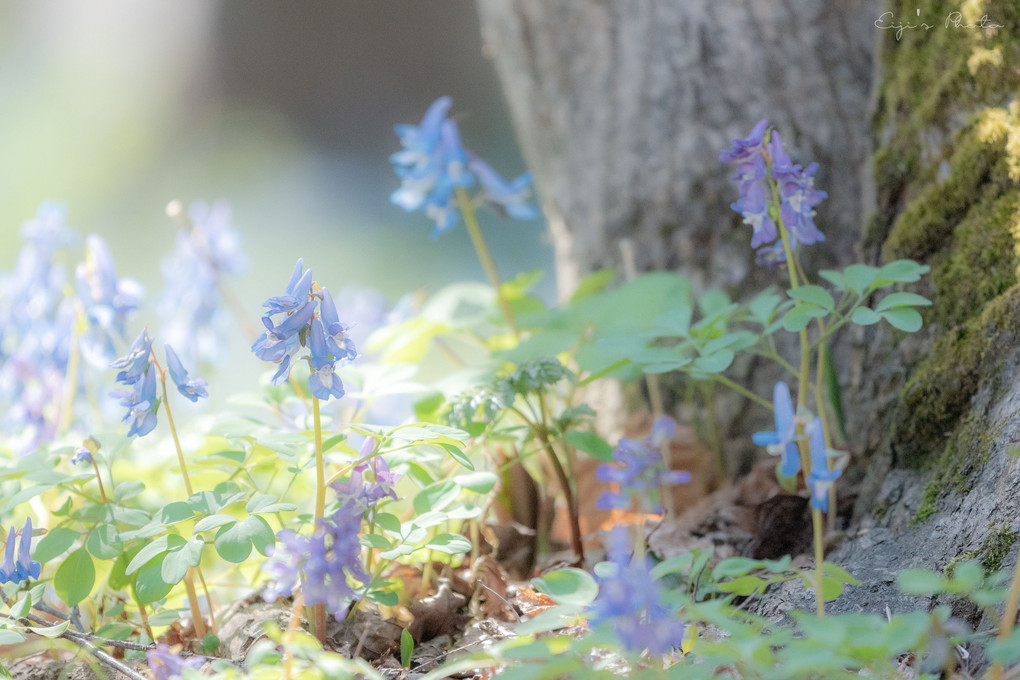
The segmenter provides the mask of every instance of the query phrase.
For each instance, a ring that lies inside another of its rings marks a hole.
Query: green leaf
[[[832,311],[835,306],[835,302],[830,293],[820,286],[814,285],[806,285],[788,291],[788,296],[792,299],[812,304],[828,311]]]
[[[1004,664],[1011,664],[1020,661],[1020,629],[1015,629],[1007,640],[997,640],[991,641],[988,645],[987,650],[990,660],[995,663]]]
[[[871,286],[873,289],[893,283],[909,283],[918,281],[922,275],[930,271],[930,266],[922,265],[912,260],[903,259],[888,263],[879,269]]]
[[[667,373],[680,370],[691,364],[691,359],[685,359],[681,361],[654,363],[642,366],[641,369],[644,374],[656,374]]]
[[[806,327],[812,318],[823,317],[828,313],[823,309],[810,303],[802,303],[795,306],[784,315],[782,323],[784,329],[790,332],[798,332]]]
[[[177,501],[169,503],[161,508],[157,514],[158,521],[165,526],[175,524],[193,517],[194,513],[191,507],[187,502],[181,501]]]
[[[164,609],[149,617],[149,622],[150,626],[162,626],[169,625],[180,620],[181,616],[179,611],[175,609]]]
[[[602,438],[594,433],[574,430],[567,433],[565,438],[568,443],[575,448],[588,454],[597,460],[608,461],[613,460],[613,447]]]
[[[114,562],[108,578],[108,584],[110,588],[117,590],[124,588],[131,584],[133,579],[127,576],[126,571],[127,566],[140,550],[142,546],[137,546],[120,555]]]
[[[395,591],[384,589],[372,589],[367,595],[367,599],[381,605],[391,607],[396,606],[399,602],[399,596]]]
[[[413,500],[413,506],[416,512],[420,514],[429,511],[438,511],[446,507],[456,499],[460,492],[459,486],[452,480],[444,480],[433,484],[420,491]]]
[[[251,514],[264,513],[272,513],[284,511],[292,511],[296,510],[296,505],[289,503],[276,503],[277,497],[269,494],[258,494],[249,501],[246,506],[246,511]]]
[[[910,595],[932,594],[945,591],[947,582],[941,575],[922,569],[903,569],[897,576],[897,585],[903,593]]]
[[[157,556],[143,566],[136,574],[134,584],[135,595],[142,604],[147,604],[161,600],[172,590],[173,585],[165,583],[162,577],[162,556]]]
[[[921,328],[923,324],[922,318],[919,312],[912,308],[908,307],[898,307],[881,312],[881,316],[893,326],[899,330],[907,332],[915,332]]]
[[[221,527],[214,538],[214,545],[219,555],[224,559],[233,563],[241,563],[250,556],[253,544],[260,554],[267,555],[268,547],[275,544],[275,535],[267,522],[261,517],[257,515],[252,515],[235,524]]]
[[[396,516],[392,514],[384,512],[377,512],[374,516],[374,520],[376,524],[383,529],[390,532],[399,533],[402,525],[400,519]]]
[[[183,537],[175,534],[169,534],[153,541],[142,548],[131,561],[126,569],[126,574],[130,575],[138,570],[156,556],[166,552],[171,549],[184,545],[186,541]]]
[[[458,475],[453,478],[455,483],[462,488],[480,494],[486,494],[493,489],[498,480],[498,476],[494,473],[486,471],[482,471],[462,475]]]
[[[194,525],[194,532],[197,533],[220,527],[224,525],[237,522],[237,518],[233,516],[224,514],[214,514],[201,519]]]
[[[92,558],[84,548],[80,548],[68,555],[57,570],[54,579],[54,587],[59,597],[67,604],[72,607],[88,597],[94,584],[95,576],[95,568]]]
[[[466,455],[460,447],[452,444],[440,443],[439,446],[445,450],[452,458],[464,467],[468,468],[470,470],[475,470],[474,465],[470,459]]]
[[[25,641],[25,636],[21,633],[15,630],[0,628],[0,645],[13,645]],[[11,677],[9,674],[5,677]]]
[[[707,373],[719,373],[723,371],[731,365],[734,359],[734,353],[730,350],[724,349],[716,352],[710,355],[698,357],[693,363],[693,367],[699,371]]]
[[[165,583],[175,585],[183,579],[189,567],[196,567],[200,563],[202,550],[204,546],[203,538],[194,535],[185,545],[167,553],[162,562],[161,576]]]
[[[782,301],[782,297],[778,294],[770,290],[757,294],[748,304],[748,308],[750,313],[751,319],[764,326],[768,324],[773,314],[778,306]]]
[[[865,294],[871,287],[878,270],[872,267],[862,264],[854,264],[847,267],[843,273],[846,288],[859,295]]]
[[[585,571],[574,568],[566,568],[547,573],[532,580],[532,583],[536,589],[554,599],[560,604],[582,606],[586,606],[593,602],[598,593],[598,585],[592,576]]]
[[[763,566],[761,561],[743,557],[733,557],[720,561],[715,567],[712,572],[712,578],[717,580],[723,578],[743,575]]]
[[[62,622],[51,626],[43,627],[38,627],[34,626],[28,627],[32,632],[43,637],[50,638],[55,638],[60,636],[68,628],[70,621],[64,621]]]
[[[749,575],[744,575],[731,580],[717,583],[715,587],[718,591],[732,593],[741,596],[749,596],[757,592],[763,591],[769,584],[768,580],[759,576]]]
[[[126,500],[133,498],[141,494],[146,488],[143,482],[135,480],[121,482],[115,487],[113,496],[116,502],[121,503]]]
[[[466,538],[457,534],[443,533],[436,536],[429,541],[426,547],[430,549],[452,555],[457,555],[466,553],[470,551],[472,546],[471,542]]]
[[[409,669],[411,664],[412,656],[414,648],[414,640],[408,629],[404,628],[401,633],[400,644],[401,664],[403,668]]]
[[[882,317],[871,309],[866,307],[859,307],[852,312],[851,321],[856,324],[864,326],[872,325],[880,321]]]
[[[838,290],[844,290],[846,285],[844,274],[833,270],[819,270],[818,274],[822,278],[830,282]]]
[[[933,303],[922,296],[911,293],[899,292],[885,296],[874,309],[878,312],[898,307],[929,306]]]
[[[833,563],[827,562],[823,562],[823,574],[834,578],[846,584],[856,585],[860,585],[860,581],[854,577],[842,567]]]
[[[571,296],[570,303],[573,304],[581,301],[605,290],[608,285],[614,281],[617,275],[614,270],[598,270],[586,276],[582,279]]]
[[[123,547],[120,537],[114,526],[107,524],[103,524],[94,528],[90,534],[86,542],[86,546],[90,553],[98,559],[107,560],[116,558],[122,551]]]
[[[389,539],[379,534],[362,534],[359,538],[361,544],[369,548],[383,550],[387,550],[393,547],[393,542]]]
[[[34,551],[32,551],[32,557],[41,563],[45,563],[55,558],[67,550],[81,533],[66,527],[55,527],[39,540]]]

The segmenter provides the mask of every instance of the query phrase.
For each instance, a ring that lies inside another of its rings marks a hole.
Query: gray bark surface
[[[484,40],[495,61],[523,149],[549,222],[555,247],[560,295],[568,296],[580,278],[596,268],[620,268],[619,239],[635,240],[638,269],[680,269],[704,285],[738,287],[753,272],[748,231],[728,205],[736,199],[736,188],[727,181],[733,170],[718,162],[718,153],[765,116],[780,129],[795,162],[820,162],[817,184],[831,195],[819,209],[819,221],[829,240],[818,251],[826,262],[848,262],[862,216],[861,169],[870,154],[867,111],[878,0],[854,0],[835,3],[825,0],[682,0],[478,0]]]

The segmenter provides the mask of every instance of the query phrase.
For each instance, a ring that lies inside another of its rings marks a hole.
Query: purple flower
[[[634,652],[648,651],[654,654],[664,654],[679,646],[687,626],[678,618],[676,609],[664,603],[664,592],[659,583],[651,575],[648,561],[631,561],[627,543],[627,530],[619,527],[612,532],[610,544],[610,558],[615,569],[612,575],[600,580],[599,593],[592,605],[589,618],[591,627],[607,625],[625,647]]]
[[[602,509],[629,508],[636,499],[640,507],[655,510],[659,509],[657,500],[660,488],[664,484],[680,484],[690,482],[691,476],[686,472],[666,469],[663,462],[661,448],[675,437],[676,423],[670,417],[662,416],[654,423],[651,435],[643,440],[624,438],[619,441],[613,456],[617,465],[603,464],[596,469],[596,478],[601,481],[615,483],[620,487],[618,492],[608,491],[603,493],[597,501],[597,507]]]
[[[794,409],[789,389],[785,382],[780,381],[775,384],[773,400],[775,431],[771,432],[760,432],[752,435],[753,442],[761,446],[766,446],[769,454],[782,456],[781,474],[786,477],[793,477],[800,471],[800,461],[798,447],[795,441],[796,433],[796,421]]]
[[[355,515],[342,508],[330,517],[323,520],[311,536],[303,536],[286,529],[277,534],[278,541],[270,558],[261,568],[273,578],[273,584],[266,590],[265,599],[270,602],[282,596],[290,596],[299,583],[307,605],[325,604],[336,617],[342,616],[357,593],[349,584],[350,579],[364,583],[370,579],[360,565],[361,546],[359,538],[361,515]]]
[[[393,488],[401,476],[391,472],[387,463],[381,457],[377,456],[355,467],[347,481],[337,481],[330,485],[338,495],[342,506],[348,512],[359,516],[385,498],[399,500]],[[374,447],[375,440],[369,436],[362,445],[362,457],[370,454]],[[365,473],[371,470],[374,481],[365,480]]]
[[[769,246],[778,234],[773,218],[777,211],[786,228],[791,251],[795,250],[798,244],[810,244],[823,241],[825,237],[814,224],[814,207],[827,197],[826,192],[814,189],[814,177],[819,166],[814,162],[804,169],[799,165],[793,164],[785,150],[779,132],[772,132],[766,146],[767,120],[763,119],[756,125],[749,138],[733,140],[731,148],[720,153],[720,161],[737,163],[737,174],[732,179],[739,184],[740,196],[731,207],[743,215],[745,223],[752,226],[752,248],[759,249],[756,262],[773,268],[786,261],[786,253],[779,244]],[[779,205],[775,204],[773,191],[778,191]]]
[[[829,463],[821,419],[816,417],[811,426],[810,442],[811,470],[806,482],[811,490],[811,507],[828,513],[828,498],[829,490],[835,480],[841,476],[841,470],[837,468],[829,469]]]
[[[17,551],[17,557],[15,561],[15,546],[16,536],[15,527],[11,527],[5,546],[5,556],[3,562],[0,566],[0,583],[18,583],[30,578],[39,578],[41,571],[41,566],[39,562],[31,559],[30,552],[32,532],[32,524],[30,516],[26,521],[22,531],[20,545]]]
[[[143,293],[142,286],[132,279],[118,279],[111,252],[103,239],[95,235],[86,237],[86,261],[78,266],[76,272],[76,285],[78,297],[89,323],[86,333],[82,337],[83,354],[94,363],[106,362],[114,352],[113,338],[123,338],[127,316],[140,307]]]
[[[798,242],[806,245],[825,240],[824,235],[814,225],[813,218],[815,214],[814,207],[827,197],[827,193],[814,188],[814,176],[818,168],[817,163],[811,163],[806,170],[791,162],[783,147],[781,138],[778,132],[773,132],[768,147],[773,162],[772,174],[779,184],[779,190],[781,201],[780,214],[791,234]]]
[[[147,650],[146,655],[149,668],[153,675],[154,680],[171,680],[181,677],[186,668],[197,670],[201,668],[205,661],[204,657],[195,656],[183,657],[172,652],[170,647],[165,644],[158,644],[155,650]]]
[[[180,393],[193,402],[197,402],[198,398],[205,398],[209,396],[206,388],[207,382],[202,378],[188,379],[188,374],[177,355],[170,345],[166,343],[165,348],[167,367],[170,374]]]

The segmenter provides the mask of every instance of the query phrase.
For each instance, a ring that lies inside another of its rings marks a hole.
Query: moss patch
[[[990,532],[986,537],[979,548],[962,553],[949,562],[944,570],[945,574],[951,577],[956,566],[962,562],[970,560],[978,560],[987,573],[993,573],[1001,569],[1004,561],[1012,547],[1018,539],[1018,534],[1006,525],[993,525],[989,527]]]

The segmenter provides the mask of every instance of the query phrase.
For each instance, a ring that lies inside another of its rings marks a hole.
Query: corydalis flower
[[[182,677],[182,673],[187,669],[199,669],[205,662],[204,657],[193,656],[189,657],[183,657],[173,652],[167,644],[158,644],[155,649],[146,651],[147,662],[155,680],[171,680]]]
[[[769,454],[781,456],[781,474],[786,477],[793,477],[800,471],[800,461],[798,448],[795,441],[796,435],[796,419],[792,400],[789,389],[785,382],[779,381],[774,388],[773,402],[775,431],[769,432],[760,432],[752,435],[753,442],[761,446],[766,446]]]
[[[3,562],[0,566],[0,584],[7,583],[18,583],[30,578],[39,578],[41,571],[41,566],[39,562],[31,559],[30,548],[32,533],[32,524],[30,516],[26,521],[21,534],[20,547],[16,550],[15,546],[16,538],[15,527],[11,527],[6,543]],[[17,551],[17,558],[14,557]]]
[[[303,346],[309,347],[309,361],[312,371],[308,383],[309,391],[320,400],[327,400],[331,397],[340,398],[344,393],[343,384],[334,369],[341,363],[356,358],[357,352],[347,333],[348,327],[340,322],[336,306],[328,290],[313,284],[312,270],[303,271],[303,260],[299,258],[290,278],[284,295],[269,298],[263,306],[269,310],[261,319],[266,329],[251,347],[253,352],[259,359],[280,365],[273,377],[273,383],[279,385],[289,379],[294,358]]]
[[[271,602],[282,596],[289,596],[300,585],[306,605],[324,604],[337,617],[342,616],[356,593],[349,580],[367,582],[369,578],[360,565],[361,546],[359,538],[362,516],[342,508],[329,517],[324,518],[311,536],[303,536],[285,528],[277,534],[278,541],[269,560],[261,568],[273,578],[273,584],[265,590],[265,600]]]
[[[664,603],[664,592],[658,581],[652,578],[648,561],[631,561],[627,545],[627,534],[626,529],[618,528],[611,533],[610,554],[613,571],[611,575],[600,580],[599,593],[592,605],[589,620],[591,627],[608,625],[623,645],[631,651],[638,652],[646,649],[654,654],[664,654],[681,645],[686,626],[677,616],[675,609]]]
[[[450,97],[441,97],[431,105],[419,125],[396,125],[396,131],[404,148],[390,157],[402,186],[391,195],[391,202],[407,211],[423,210],[434,223],[433,238],[453,227],[459,218],[454,195],[457,187],[470,187],[478,180],[482,187],[479,197],[505,215],[519,219],[533,219],[539,216],[537,210],[526,202],[530,191],[531,179],[528,173],[508,182],[501,177],[476,154],[463,148],[456,123],[446,117],[452,103]]]
[[[350,478],[346,481],[337,481],[330,485],[338,494],[342,507],[351,514],[362,515],[370,508],[374,506],[384,498],[399,500],[393,488],[401,476],[391,471],[387,463],[381,457],[377,456],[356,466],[351,472]],[[365,458],[374,451],[375,439],[369,436],[362,445],[359,458]],[[366,479],[365,475],[370,469],[372,479]]]
[[[816,417],[811,426],[810,442],[811,472],[807,479],[807,483],[811,491],[811,507],[828,513],[828,506],[829,490],[835,480],[841,476],[841,470],[837,467],[829,468],[828,450],[825,444],[824,432],[820,418]]]
[[[661,449],[676,437],[676,422],[667,416],[661,416],[653,425],[651,434],[643,440],[624,438],[620,440],[614,453],[616,465],[604,464],[596,469],[596,478],[601,481],[619,484],[619,492],[608,491],[603,493],[597,501],[597,507],[602,509],[629,508],[636,499],[641,508],[658,511],[659,507],[656,501],[661,485],[687,483],[692,478],[688,472],[665,469]]]
[[[159,403],[156,396],[156,383],[159,370],[153,361],[152,340],[147,333],[147,329],[143,329],[131,346],[127,354],[111,363],[110,367],[123,369],[116,376],[115,381],[132,388],[113,390],[110,395],[120,400],[120,404],[128,410],[122,422],[131,421],[128,436],[145,436],[153,430],[158,422],[156,414]],[[188,379],[188,373],[171,347],[166,344],[165,351],[168,371],[181,394],[194,402],[199,398],[208,396],[206,381],[200,378]],[[165,373],[158,376],[165,381]]]
[[[720,161],[737,163],[737,175],[731,179],[739,185],[740,197],[730,206],[744,217],[744,222],[752,227],[752,248],[760,249],[755,262],[773,267],[786,262],[786,253],[781,243],[771,245],[778,233],[773,217],[778,214],[786,228],[790,250],[794,251],[799,244],[810,244],[824,240],[824,235],[814,225],[814,207],[827,197],[826,192],[814,189],[814,176],[818,168],[817,162],[811,164],[805,169],[792,163],[783,146],[778,132],[767,135],[768,121],[764,119],[757,123],[749,137],[734,140],[730,148],[720,154]],[[779,205],[775,205],[773,198],[774,187],[779,196]]]

